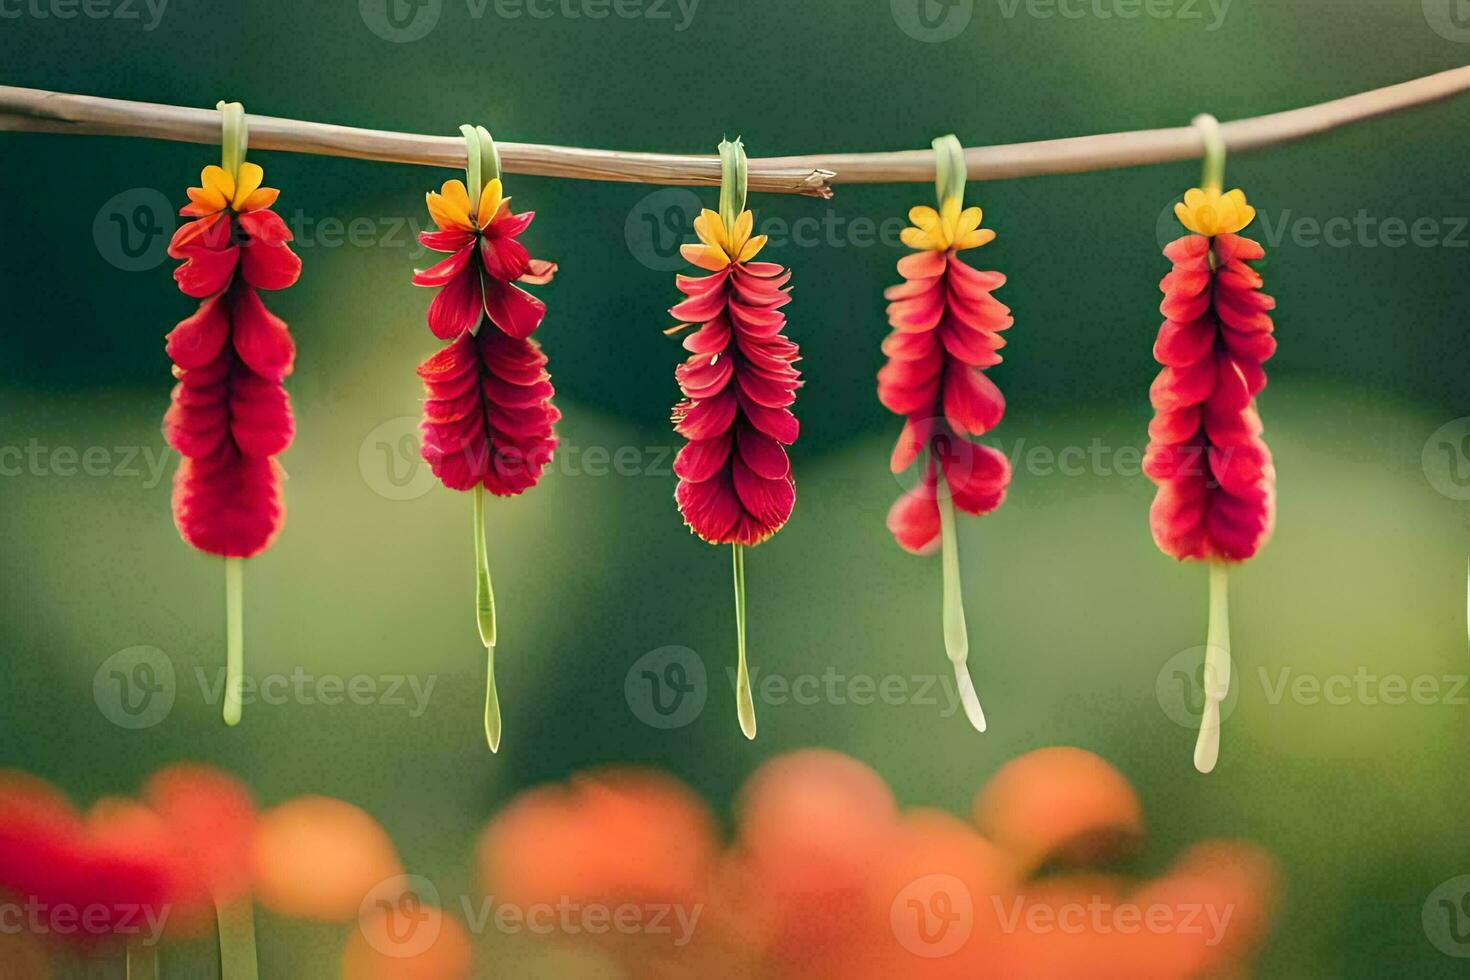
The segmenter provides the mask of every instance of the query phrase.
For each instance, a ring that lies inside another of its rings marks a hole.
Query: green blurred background
[[[81,800],[127,791],[165,762],[196,757],[240,773],[267,804],[308,791],[346,797],[384,820],[409,865],[450,896],[474,892],[468,855],[484,819],[520,789],[593,765],[624,761],[668,768],[723,810],[760,762],[799,745],[830,745],[875,766],[905,802],[959,810],[1004,761],[1039,745],[1076,744],[1115,762],[1139,788],[1153,837],[1138,870],[1155,871],[1192,840],[1231,835],[1261,842],[1283,862],[1287,892],[1261,971],[1271,977],[1463,976],[1420,921],[1431,890],[1470,869],[1463,818],[1467,787],[1465,568],[1470,395],[1466,395],[1470,102],[1462,99],[1232,160],[1227,175],[1258,206],[1281,345],[1261,406],[1280,472],[1280,526],[1269,548],[1232,580],[1238,696],[1215,775],[1195,775],[1175,670],[1204,639],[1205,573],[1159,555],[1145,525],[1152,486],[1141,475],[1166,205],[1199,177],[1196,163],[970,186],[1000,237],[978,260],[1011,276],[1000,296],[1017,311],[1005,363],[992,371],[1011,408],[991,441],[1018,458],[1011,498],[995,516],[961,523],[974,672],[992,723],[984,737],[931,704],[759,703],[760,740],[740,738],[725,670],[734,656],[728,556],[689,537],[673,507],[668,414],[679,347],[660,333],[674,297],[669,221],[694,199],[682,191],[511,176],[510,192],[539,215],[525,241],[561,265],[540,337],[551,358],[566,450],[535,492],[490,506],[490,551],[501,615],[505,745],[491,758],[478,730],[484,657],[474,635],[469,500],[433,485],[408,443],[420,394],[413,367],[435,347],[410,270],[427,262],[409,234],[426,220],[421,195],[452,172],[282,153],[255,153],[300,239],[301,282],[268,300],[297,337],[297,441],[287,453],[289,521],[275,548],[247,566],[247,665],[251,675],[406,676],[434,688],[420,717],[406,704],[255,703],[232,731],[199,686],[224,664],[221,566],[181,544],[172,526],[160,419],[171,386],[161,335],[193,306],[174,289],[156,227],[216,154],[209,147],[126,139],[0,134],[4,252],[0,268],[0,614],[0,761],[50,777]],[[254,113],[444,135],[471,120],[508,140],[652,151],[711,151],[722,135],[742,134],[753,156],[921,147],[950,130],[971,146],[1181,124],[1202,110],[1230,119],[1313,103],[1463,64],[1470,54],[1470,19],[1448,0],[1245,0],[1165,6],[1171,17],[1039,16],[1050,8],[979,0],[956,36],[928,42],[905,31],[887,0],[705,0],[693,9],[645,2],[638,18],[535,17],[457,0],[401,11],[439,18],[422,39],[395,41],[381,2],[234,4],[172,0],[157,19],[59,19],[16,4],[0,22],[0,83],[198,107],[236,98]],[[884,286],[895,279],[892,220],[932,191],[919,186],[839,187],[835,200],[753,197],[769,232],[815,217],[825,226],[767,253],[795,270],[790,332],[805,352],[794,520],[748,559],[752,662],[767,675],[944,677],[937,562],[902,554],[882,524],[898,485],[885,464],[898,424],[875,401]],[[704,712],[677,731],[645,725],[623,687],[638,658],[667,645],[695,650],[711,678]],[[172,710],[135,731],[109,721],[109,657],[138,645],[158,649],[175,671]],[[1359,673],[1440,680],[1429,705],[1275,697],[1282,670],[1323,680]],[[343,934],[265,919],[264,976],[329,976]],[[1316,241],[1313,221],[1428,219],[1417,244],[1372,231]]]

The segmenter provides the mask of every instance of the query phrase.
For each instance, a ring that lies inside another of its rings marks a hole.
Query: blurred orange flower
[[[808,750],[777,758],[754,774],[737,800],[734,842],[722,847],[712,812],[670,777],[625,769],[577,775],[566,787],[544,787],[525,793],[486,826],[478,856],[482,889],[503,906],[556,905],[578,916],[549,931],[565,940],[594,944],[636,977],[971,978],[978,976],[1136,980],[1243,974],[1266,934],[1276,885],[1273,862],[1251,844],[1216,841],[1197,846],[1157,879],[1140,880],[1096,867],[1143,843],[1143,811],[1127,779],[1101,759],[1080,749],[1054,748],[1032,752],[1003,767],[976,796],[972,822],[931,809],[901,811],[883,780],[867,766],[832,751]],[[632,907],[626,930],[580,928],[599,914]]]
[[[349,922],[357,917],[363,901],[377,885],[404,872],[394,844],[382,827],[370,814],[346,802],[323,796],[308,795],[294,798],[262,814],[255,833],[253,861],[257,897],[264,906],[281,915],[318,922]]]

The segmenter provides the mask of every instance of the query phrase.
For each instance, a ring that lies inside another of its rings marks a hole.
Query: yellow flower
[[[754,225],[753,212],[746,210],[740,214],[733,229],[728,233],[718,213],[705,208],[694,222],[694,229],[701,243],[681,245],[681,254],[692,264],[711,271],[720,271],[732,263],[740,264],[751,261],[767,243],[767,235],[752,236]]]
[[[1222,195],[1220,188],[1212,187],[1207,189],[1194,188],[1187,192],[1182,203],[1175,205],[1175,214],[1182,224],[1192,232],[1211,238],[1223,234],[1236,234],[1251,224],[1256,215],[1255,209],[1248,204],[1245,194],[1239,188]]]
[[[274,203],[280,193],[277,189],[262,187],[263,171],[259,165],[246,162],[240,165],[238,182],[222,167],[212,165],[204,168],[201,174],[201,187],[190,187],[187,192],[192,204],[184,212],[193,217],[217,213],[227,207],[241,213],[267,208]]]
[[[959,199],[952,198],[943,202],[939,212],[927,206],[913,207],[908,214],[913,226],[903,230],[900,237],[903,243],[914,249],[944,252],[953,249],[957,251],[983,246],[996,238],[994,231],[980,228],[984,213],[978,206],[962,210]]]
[[[432,218],[440,229],[446,231],[453,229],[472,232],[483,230],[500,211],[507,206],[510,199],[503,197],[503,184],[497,177],[486,183],[476,205],[472,211],[468,191],[464,183],[457,179],[446,180],[438,193],[428,191],[426,198],[428,209]]]

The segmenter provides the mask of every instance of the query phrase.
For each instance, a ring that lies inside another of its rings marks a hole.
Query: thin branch
[[[0,86],[0,130],[142,137],[209,144],[220,140],[220,123],[217,111]],[[978,180],[1083,172],[1200,158],[1204,152],[1203,136],[1190,126],[966,149],[968,177]],[[1228,150],[1238,153],[1290,142],[1341,126],[1439,101],[1470,89],[1470,65],[1309,107],[1223,124]],[[506,172],[578,179],[674,185],[719,185],[720,168],[718,156],[642,153],[496,141]],[[465,147],[460,137],[442,137],[364,129],[249,114],[251,148],[310,153],[450,168],[465,166]],[[935,164],[932,149],[884,153],[838,153],[749,160],[750,191],[831,197],[831,185],[849,183],[915,183],[933,180]]]

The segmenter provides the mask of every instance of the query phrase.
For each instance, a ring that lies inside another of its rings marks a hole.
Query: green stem
[[[237,102],[229,103],[220,100],[217,104],[217,110],[222,114],[222,167],[234,180],[238,181],[240,165],[245,161],[248,143],[248,132],[242,104]]]
[[[986,732],[987,723],[967,666],[969,646],[964,608],[954,507],[942,470],[935,463],[937,472],[935,489],[940,516],[943,582],[943,628],[946,653],[953,666],[959,695],[969,721],[978,732]]]
[[[466,144],[467,161],[466,166],[466,185],[472,214],[477,206],[483,189],[482,176],[481,145],[474,127],[465,123],[459,127]]]
[[[257,952],[252,900],[248,895],[227,904],[216,901],[220,956],[220,980],[258,980]]]
[[[494,595],[489,570],[485,536],[484,489],[482,485],[476,485],[473,490],[474,520],[474,545],[476,565],[476,612],[479,635],[487,651],[487,682],[484,724],[487,742],[492,752],[498,751],[503,729],[495,680],[494,652],[497,639]]]
[[[1195,768],[1202,773],[1210,773],[1218,762],[1221,723],[1220,706],[1228,694],[1231,681],[1231,653],[1228,600],[1228,567],[1222,562],[1215,561],[1210,563],[1210,591],[1209,620],[1203,681],[1205,700],[1194,757]]]
[[[719,205],[721,219],[727,232],[732,232],[738,218],[745,210],[748,193],[748,168],[746,154],[741,140],[738,136],[734,141],[722,141],[718,147],[721,160],[721,188]]]
[[[227,628],[227,668],[223,704],[223,719],[226,725],[232,727],[239,724],[242,714],[243,667],[244,657],[243,614],[243,558],[227,557],[225,561]]]
[[[155,940],[139,939],[128,942],[126,950],[127,980],[158,980],[158,948]]]
[[[732,544],[732,551],[738,655],[737,672],[737,708],[740,726],[747,739],[754,740],[758,732],[746,656],[746,610],[744,556],[744,547],[739,544]]]
[[[1193,119],[1193,125],[1200,130],[1205,142],[1205,150],[1202,181],[1202,189],[1209,190],[1222,191],[1226,158],[1226,146],[1220,123],[1213,115],[1203,114]]]
[[[501,177],[501,165],[498,150],[491,135],[485,127],[476,127],[477,138],[480,145],[480,156],[482,179],[485,184]]]
[[[935,139],[932,144],[936,157],[936,194],[941,208],[946,201],[953,199],[962,203],[967,179],[967,168],[962,145],[954,134],[950,134]]]

